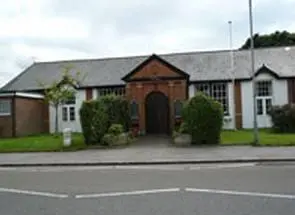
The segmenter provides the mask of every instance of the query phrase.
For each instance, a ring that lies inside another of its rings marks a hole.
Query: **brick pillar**
[[[170,124],[170,130],[173,131],[175,122],[174,121],[174,104],[173,106],[174,102],[174,83],[171,81],[169,81],[168,83],[169,91],[168,89],[169,106],[169,110],[170,116],[169,120]]]
[[[143,93],[143,85],[141,83],[137,83],[139,84],[136,84],[136,99],[138,103],[139,107],[139,129],[141,133],[145,133],[145,114],[144,105],[145,103],[144,98],[145,100]]]

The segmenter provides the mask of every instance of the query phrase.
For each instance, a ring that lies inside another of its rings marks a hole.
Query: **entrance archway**
[[[167,96],[161,92],[152,92],[146,97],[145,104],[146,130],[147,134],[169,134],[169,100]]]

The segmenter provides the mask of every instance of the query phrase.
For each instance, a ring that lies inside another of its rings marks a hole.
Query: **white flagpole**
[[[253,23],[252,4],[252,0],[249,0],[249,18],[250,36],[250,43],[251,61],[251,66],[252,78],[253,98],[253,121],[254,137],[254,141],[253,141],[255,145],[258,144],[259,144],[259,138],[257,122],[257,114],[256,91],[256,87],[255,68],[254,47],[253,30]]]
[[[232,115],[233,129],[236,130],[236,111],[235,104],[236,106],[235,99],[235,84],[234,67],[234,59],[233,44],[232,27],[232,21],[230,21],[228,22],[229,26],[229,37],[230,55],[230,72],[232,80],[232,113],[233,113]]]

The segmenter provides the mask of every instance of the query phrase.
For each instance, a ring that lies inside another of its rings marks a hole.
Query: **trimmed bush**
[[[86,144],[91,144],[98,143],[108,129],[107,125],[108,121],[108,117],[106,107],[100,101],[96,100],[91,100],[93,101],[84,101],[80,110],[80,118],[82,130],[84,138]]]
[[[106,95],[108,96],[103,96],[96,100],[88,101],[84,101],[80,110],[80,118],[83,134],[86,144],[99,144],[102,138],[109,128],[115,132],[128,132],[131,122],[129,112],[129,105],[128,101],[121,97],[112,95]],[[109,127],[113,124],[112,128]]]
[[[271,109],[269,114],[272,120],[273,125],[272,128],[273,132],[282,133],[295,133],[295,106],[293,105],[285,104],[287,105],[279,106],[273,106]]]
[[[223,123],[223,114],[222,105],[216,101],[209,97],[201,93],[197,93],[196,95],[184,104],[183,111],[183,120],[185,124],[183,126],[186,131],[192,136],[192,144],[216,144],[220,143],[220,139],[221,131]]]
[[[125,98],[111,94],[104,96],[100,97],[101,102],[103,102],[105,106],[107,111],[108,119],[107,128],[108,128],[113,124],[120,124],[122,125],[125,132],[127,132],[131,126],[131,122],[129,108],[129,103]]]

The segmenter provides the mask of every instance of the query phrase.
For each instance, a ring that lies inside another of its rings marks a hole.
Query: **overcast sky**
[[[34,61],[47,61],[67,59],[91,58],[146,54],[209,50],[229,49],[228,19],[233,21],[233,40],[234,48],[239,48],[249,35],[248,18],[248,0],[126,0],[2,0],[0,10],[0,87],[7,82]],[[269,33],[278,30],[295,31],[295,0],[253,0],[254,26],[254,32]]]

